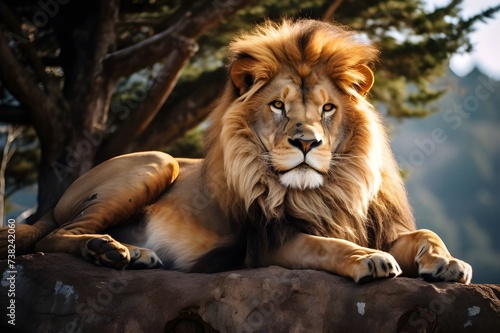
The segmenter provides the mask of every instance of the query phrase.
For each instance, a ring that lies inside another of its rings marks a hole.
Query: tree
[[[278,1],[236,0],[194,1],[168,0],[127,0],[117,1],[79,0],[0,0],[0,122],[29,125],[36,131],[41,156],[38,165],[38,208],[36,218],[52,207],[66,189],[75,179],[94,165],[113,156],[130,151],[161,148],[201,122],[209,112],[209,106],[217,97],[225,81],[223,63],[224,47],[234,33],[268,17],[276,19],[282,16],[333,19],[358,31],[379,44],[383,50],[381,64],[377,72],[378,85],[373,91],[373,98],[384,106],[388,113],[400,117],[428,113],[421,106],[443,93],[429,89],[428,80],[442,71],[451,53],[470,50],[467,35],[478,20],[491,16],[500,6],[495,7],[467,20],[458,18],[461,1],[454,0],[448,5],[426,14],[420,0],[399,1],[373,0],[360,3],[353,0],[319,1],[282,0]],[[410,95],[407,83],[413,84]]]
[[[221,17],[229,16],[252,1],[218,1],[207,6],[201,1],[185,4],[163,1],[153,5],[135,1],[51,1],[32,1],[0,2],[0,11],[3,21],[2,37],[0,41],[0,75],[3,85],[17,100],[23,112],[18,113],[20,117],[27,117],[37,133],[40,142],[41,158],[38,170],[38,212],[50,209],[66,188],[79,176],[97,162],[127,151],[128,146],[147,128],[177,81],[182,70],[197,48],[195,41],[200,35],[221,22]],[[116,130],[109,131],[107,121],[113,90],[119,79],[156,64],[160,63],[144,92],[144,96],[134,112],[129,115]],[[129,25],[137,24],[150,11],[160,16],[161,27],[147,31],[148,23],[139,24],[139,41],[133,43],[129,40],[116,38],[121,31],[120,21],[137,20]]]

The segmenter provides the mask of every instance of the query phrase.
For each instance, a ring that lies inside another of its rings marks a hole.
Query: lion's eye
[[[332,113],[336,111],[336,106],[333,104],[331,103],[327,103],[323,105],[322,110],[325,114],[329,115],[334,114]]]
[[[285,106],[283,102],[279,100],[276,100],[270,103],[270,108],[271,106],[272,111],[280,113],[284,112]]]

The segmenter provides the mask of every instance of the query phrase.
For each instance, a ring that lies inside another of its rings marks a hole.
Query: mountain
[[[491,79],[477,69],[464,77],[458,77],[450,73],[443,84],[451,85],[450,92],[437,103],[438,112],[424,119],[408,119],[398,123],[391,123],[391,144],[400,167],[409,173],[406,180],[408,193],[417,219],[417,226],[434,230],[442,237],[452,254],[467,261],[473,266],[474,274],[473,283],[500,283],[500,119],[500,82]]]

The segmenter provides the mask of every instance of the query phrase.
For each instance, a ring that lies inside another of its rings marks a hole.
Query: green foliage
[[[201,126],[193,129],[188,132],[182,137],[176,140],[162,150],[176,157],[195,158],[201,158],[202,156],[201,144],[203,139],[204,131]]]

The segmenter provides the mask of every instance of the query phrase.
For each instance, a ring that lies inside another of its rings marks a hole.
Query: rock
[[[346,279],[323,272],[310,270],[292,270],[276,267],[211,274],[187,274],[173,271],[155,270],[119,271],[95,266],[73,256],[62,254],[35,254],[16,258],[15,268],[17,273],[11,274],[6,260],[0,261],[0,267],[3,277],[0,290],[1,306],[8,316],[2,315],[1,331],[41,332],[298,332],[498,332],[500,325],[500,285],[463,285],[451,283],[428,283],[416,279],[398,278],[357,285]],[[15,314],[15,326],[8,324],[10,312]],[[7,309],[11,299],[15,299],[15,311]],[[15,291],[15,298],[9,297],[9,290]]]

